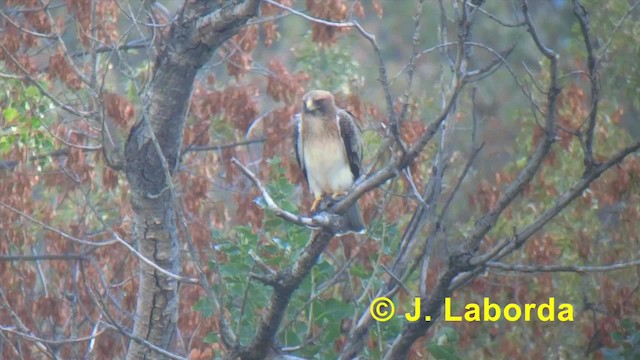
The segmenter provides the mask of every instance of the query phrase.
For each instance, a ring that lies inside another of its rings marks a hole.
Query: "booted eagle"
[[[345,110],[336,107],[333,95],[329,92],[321,90],[312,90],[303,96],[303,112],[296,115],[297,121],[293,133],[296,156],[299,165],[315,198],[311,210],[315,211],[325,194],[330,195],[335,199],[339,196],[346,194],[360,174],[362,155],[362,146],[358,127],[352,114]],[[347,232],[364,233],[365,229],[358,205],[354,203],[344,214]]]

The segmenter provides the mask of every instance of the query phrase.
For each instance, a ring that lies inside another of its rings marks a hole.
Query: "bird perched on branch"
[[[359,129],[352,114],[345,110],[336,107],[333,95],[329,91],[313,90],[303,96],[303,112],[297,115],[297,122],[293,132],[296,157],[299,165],[315,198],[311,210],[315,211],[325,195],[330,195],[334,200],[347,193],[355,180],[359,177],[362,157],[362,147]],[[355,203],[343,213],[346,231],[336,235],[342,235],[350,232],[363,233],[365,229],[358,205]]]

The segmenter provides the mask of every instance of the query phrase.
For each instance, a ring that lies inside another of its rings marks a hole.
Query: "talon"
[[[331,196],[333,200],[337,200],[338,198],[347,194],[347,192],[335,192],[337,193],[333,193],[332,196]]]
[[[311,207],[311,212],[315,212],[322,199],[322,195],[321,195],[317,197],[316,197]]]

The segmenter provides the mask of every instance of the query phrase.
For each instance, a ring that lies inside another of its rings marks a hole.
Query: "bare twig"
[[[37,87],[41,94],[50,99],[55,105],[64,110],[76,116],[84,118],[90,116],[90,113],[83,111],[78,110],[69,105],[64,103],[60,100],[54,96],[49,93],[39,82],[32,78],[28,71],[23,67],[20,63],[8,50],[4,45],[0,45],[0,47],[5,53],[13,63],[23,74],[24,79],[25,79]]]
[[[640,4],[640,1],[636,1],[633,5],[629,6],[628,10],[625,13],[616,24],[613,30],[609,35],[609,37],[600,50],[600,54],[596,57],[599,59],[604,59],[607,55],[610,46],[613,41],[615,34],[619,31],[623,24],[630,15],[637,9]]]
[[[358,21],[354,20],[342,22],[334,22],[316,18],[303,13],[287,6],[281,4],[273,0],[262,0],[298,16],[310,21],[324,25],[334,27],[355,27],[358,31],[372,46],[378,63],[379,80],[382,86],[385,95],[391,130],[393,136],[400,149],[405,153],[405,147],[400,137],[398,118],[393,106],[393,96],[392,96],[386,68],[383,57],[374,35],[366,31]]]
[[[254,144],[263,143],[267,138],[262,137],[260,138],[252,139],[230,143],[217,145],[191,145],[184,149],[182,153],[183,155],[190,152],[196,152],[217,151],[235,147],[246,146]]]
[[[406,152],[406,148],[400,137],[400,125],[398,121],[398,116],[394,109],[390,86],[384,59],[381,52],[374,35],[367,32],[356,20],[352,22],[361,35],[365,37],[370,43],[373,48],[378,64],[379,83],[380,82],[384,92],[387,105],[387,110],[389,117],[390,129],[396,143],[404,155]]]
[[[528,28],[528,30],[541,53],[550,60],[550,81],[547,99],[546,124],[545,133],[544,137],[514,181],[510,183],[500,196],[494,207],[477,221],[475,229],[468,238],[465,247],[467,251],[475,252],[479,246],[480,242],[496,222],[505,208],[521,193],[524,188],[533,178],[549,151],[555,139],[556,119],[556,110],[557,98],[560,92],[558,81],[557,56],[553,50],[549,49],[543,45],[538,36],[537,31],[530,17],[525,1],[523,6],[523,10]]]
[[[0,298],[2,298],[4,304],[3,309],[7,311],[12,319],[17,328],[19,328],[21,332],[28,334],[32,332],[29,329],[24,323],[18,314],[14,310],[10,304],[4,292],[2,287],[0,287]],[[55,356],[51,350],[49,344],[39,341],[35,338],[30,340],[35,344],[36,348],[49,358],[55,359]]]
[[[20,31],[33,36],[35,37],[52,40],[52,39],[56,39],[58,35],[54,33],[52,34],[47,34],[41,33],[27,29],[14,22],[11,18],[4,13],[4,11],[0,10],[0,16],[4,18],[10,25],[14,27]]]
[[[482,7],[474,5],[470,3],[469,6],[475,7],[475,9],[480,11],[481,12],[500,25],[506,27],[512,28],[525,26],[526,24],[524,21],[516,23],[508,23],[499,19],[498,17],[483,9]]]
[[[330,232],[323,231],[314,233],[310,241],[290,267],[278,273],[273,284],[274,289],[265,311],[256,329],[256,335],[253,339],[250,345],[240,348],[239,351],[229,354],[228,359],[234,359],[238,356],[243,359],[258,359],[264,357],[266,349],[270,349],[276,333],[294,290],[297,288],[315,264],[319,256],[324,250],[333,236]]]
[[[422,227],[424,217],[422,213],[428,210],[435,211],[435,204],[440,194],[440,184],[445,164],[440,164],[436,156],[435,163],[435,171],[426,187],[425,196],[428,207],[419,206],[420,211],[416,211],[405,231],[399,250],[391,270],[393,274],[385,285],[378,292],[377,296],[393,296],[401,287],[397,280],[400,273],[403,279],[413,272],[418,264],[427,262],[425,257],[428,252],[429,246],[435,235],[429,237],[424,241],[420,254],[414,260],[408,270],[406,264],[410,263],[409,257],[414,255],[412,250],[417,244],[417,230]],[[463,68],[463,61],[464,51],[460,47],[464,47],[465,38],[463,36],[458,43],[459,48],[453,70],[453,76],[451,89],[447,95],[443,97],[442,109],[436,120],[429,124],[422,136],[408,150],[396,166],[401,169],[420,153],[442,127],[447,118],[454,110],[458,95],[465,83],[466,72]],[[368,311],[363,313],[350,333],[349,339],[340,355],[340,359],[351,359],[359,353],[364,345],[365,338],[371,325],[371,317]],[[387,352],[387,356],[393,356],[393,351]],[[381,172],[377,172],[368,179],[373,178]],[[360,185],[366,184],[367,178]],[[443,138],[441,144],[445,143]],[[358,186],[354,191],[358,191]]]
[[[353,27],[354,23],[349,21],[345,22],[335,22],[329,21],[311,16],[299,11],[285,5],[279,3],[273,0],[262,0],[265,2],[275,6],[286,11],[290,13],[301,17],[312,22],[328,26],[335,27]]]
[[[448,43],[447,20],[448,22],[447,15],[443,0],[438,0],[439,8],[438,34],[438,39],[440,43]],[[453,71],[455,66],[454,60],[449,53],[448,48],[439,48],[441,55],[448,61],[449,68]]]
[[[640,150],[640,142],[637,142],[621,150],[607,160],[595,166],[567,191],[557,197],[553,205],[528,226],[516,233],[513,238],[507,239],[500,242],[484,254],[478,256],[470,259],[470,265],[475,266],[484,264],[488,262],[500,259],[507,255],[517,248],[523,245],[527,239],[539,230],[575,199],[582,194],[582,192],[588,188],[592,182],[604,173],[608,169],[620,163],[630,154]]]
[[[114,319],[110,317],[112,323],[103,322],[103,326],[108,327],[114,330],[123,335],[127,338],[148,348],[157,353],[170,359],[179,360],[187,360],[187,358],[180,356],[159,347],[143,338],[137,336],[130,332],[120,325],[117,325]],[[105,312],[106,306],[103,305],[103,313],[107,313]]]
[[[321,217],[315,216],[312,218],[304,217],[293,214],[279,207],[273,200],[266,189],[255,175],[247,168],[236,159],[232,157],[231,162],[235,165],[242,171],[244,175],[248,177],[254,185],[260,192],[268,209],[273,212],[276,216],[280,217],[287,221],[313,229],[317,229],[321,226],[329,226],[328,222],[323,222]]]
[[[229,324],[222,309],[221,302],[213,289],[201,264],[202,264],[200,257],[199,257],[192,239],[185,216],[183,211],[180,211],[179,218],[184,230],[187,246],[199,279],[200,286],[204,289],[208,299],[211,303],[215,314],[217,314],[221,337],[224,345],[229,349],[231,349],[237,346],[237,337]]]
[[[47,230],[55,233],[62,237],[81,244],[86,245],[98,247],[111,245],[119,241],[115,239],[101,242],[93,242],[77,238],[47,224],[17,209],[12,206],[0,201],[0,206],[1,206],[19,215],[40,226]]]
[[[401,122],[406,118],[413,81],[416,62],[420,52],[419,49],[420,42],[421,22],[423,4],[424,0],[416,0],[416,9],[414,17],[414,33],[412,39],[412,54],[407,65],[407,82],[404,91],[402,107],[399,115],[397,121]]]
[[[437,224],[441,223],[444,217],[447,213],[449,207],[452,202],[454,197],[458,192],[459,189],[475,160],[481,151],[484,146],[482,142],[479,146],[473,149],[467,161],[450,194],[450,195],[445,202],[443,207],[438,217]]]
[[[182,151],[182,155],[193,152],[197,152],[218,151],[230,148],[246,146],[253,144],[262,143],[267,139],[263,138],[257,138],[248,140],[231,143],[215,145],[190,145]],[[68,147],[49,152],[44,154],[32,155],[27,159],[31,161],[49,158],[62,157],[68,156],[70,150]],[[19,163],[17,160],[0,160],[0,169],[14,169]],[[94,152],[101,149],[101,147],[81,147],[80,150],[86,153]]]
[[[597,273],[621,270],[631,267],[640,266],[640,260],[634,260],[634,261],[605,265],[582,266],[576,265],[531,265],[509,264],[491,261],[484,264],[488,267],[502,271],[509,271],[527,273],[554,272],[564,272],[587,273]]]
[[[56,345],[60,345],[87,341],[92,340],[96,338],[102,334],[106,330],[100,330],[94,335],[84,337],[63,339],[55,340],[46,339],[33,335],[13,329],[13,328],[0,325],[0,331],[11,333],[25,340],[29,341],[43,344]]]
[[[133,40],[124,44],[118,45],[103,45],[95,48],[94,52],[97,54],[102,53],[117,51],[124,51],[142,49],[148,48],[151,46],[150,39],[144,38],[143,39]],[[79,51],[69,55],[74,59],[85,56],[90,55],[85,51]]]
[[[587,64],[590,82],[590,92],[591,106],[588,118],[585,136],[583,143],[584,159],[585,171],[589,171],[595,164],[593,153],[594,129],[595,131],[600,95],[600,85],[599,74],[596,68],[598,61],[594,54],[590,33],[588,15],[586,10],[578,0],[573,0],[573,11],[580,25],[581,32],[587,54]]]
[[[30,261],[53,260],[51,261],[60,260],[66,261],[85,260],[89,260],[88,253],[70,253],[68,254],[53,254],[31,255],[0,255],[0,261]]]

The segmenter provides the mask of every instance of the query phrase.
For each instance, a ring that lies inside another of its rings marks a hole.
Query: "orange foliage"
[[[58,53],[51,56],[49,60],[49,67],[48,69],[49,79],[59,79],[66,85],[73,90],[77,90],[81,89],[83,85],[82,81],[71,65],[68,63],[67,58],[61,50]]]
[[[264,34],[264,45],[269,48],[278,37],[277,27],[277,23],[274,21],[268,21],[263,24]],[[266,2],[261,2],[261,12],[264,17],[268,18],[283,13],[284,10],[271,4]],[[278,2],[284,6],[291,7],[291,0],[283,0]]]
[[[240,146],[213,152],[187,152],[176,176],[181,204],[188,224],[179,230],[181,239],[188,233],[202,259],[229,262],[232,255],[212,251],[212,231],[238,225],[263,226],[265,212],[254,201],[259,194],[230,161],[234,157],[258,167],[256,173],[267,183],[270,173],[268,162],[255,160],[280,157],[286,179],[303,187],[298,206],[304,214],[312,203],[293,153],[291,135],[293,115],[300,110],[299,101],[310,77],[303,72],[292,73],[283,60],[274,58],[268,61],[266,82],[247,76],[255,65],[253,55],[261,40],[268,47],[278,40],[278,24],[273,20],[245,27],[225,44],[221,52],[226,64],[226,74],[218,74],[219,83],[213,75],[195,84],[183,136],[183,147],[225,143],[263,136],[266,140],[252,151]],[[13,172],[0,174],[0,200],[52,228],[45,230],[4,207],[0,207],[0,254],[78,253],[89,247],[70,240],[70,236],[89,242],[111,241],[114,233],[130,243],[135,229],[126,181],[120,181],[120,174],[104,165],[100,149],[86,149],[101,135],[93,122],[72,120],[50,126],[51,132],[73,146],[64,145],[68,153],[54,157],[43,173],[35,171],[28,147],[13,147],[6,157],[20,161]],[[66,337],[89,336],[103,310],[109,311],[122,326],[130,327],[137,299],[137,260],[124,246],[100,246],[89,254],[95,261],[50,261],[43,267],[50,291],[45,294],[37,263],[0,261],[0,281],[7,290],[7,301],[29,327],[46,336],[58,327]],[[18,25],[44,34],[77,32],[77,41],[86,48],[91,45],[94,27],[99,43],[109,47],[119,41],[118,22],[121,16],[117,1],[66,0],[66,5],[78,23],[66,27],[64,18],[49,19],[44,11],[29,12],[15,21]],[[0,42],[28,73],[36,76],[45,66],[48,80],[61,83],[69,93],[77,94],[86,89],[81,76],[90,70],[54,43],[45,55],[35,57],[27,53],[44,41],[4,22]],[[208,359],[223,353],[222,345],[202,342],[207,333],[219,331],[216,318],[205,318],[192,307],[205,294],[201,287],[182,285],[178,326],[183,337],[192,340],[189,359]],[[506,282],[500,275],[491,274],[472,280],[466,290],[452,294],[457,301],[481,294],[496,294],[518,302],[544,301],[556,288],[552,274],[536,275],[533,287],[525,282]],[[359,202],[367,224],[382,210],[384,223],[401,225],[416,209],[410,182],[402,176],[399,181],[364,194]],[[633,192],[639,181],[640,159],[631,158],[595,182],[579,201],[583,208],[596,201],[602,206],[614,206],[639,195]],[[619,328],[618,318],[635,312],[640,304],[633,288],[604,275],[599,279],[601,300],[607,314],[599,318],[596,325],[580,323],[578,327],[589,336],[599,330],[607,334]],[[567,85],[558,100],[558,125],[573,131],[580,129],[589,115],[589,94],[578,84]],[[526,352],[507,336],[515,327],[461,323],[461,346],[472,346],[475,334],[484,331],[494,338],[501,352],[512,357],[544,357],[541,348]],[[383,250],[380,241],[349,236],[333,240],[327,249],[335,257],[340,253],[371,272],[376,265],[370,259]],[[484,212],[495,209],[500,193],[517,175],[503,170],[490,175],[466,195],[471,208]],[[536,264],[555,264],[565,250],[551,234],[540,232],[523,246],[526,260]],[[135,105],[113,88],[98,95],[105,114],[125,131],[135,119]],[[586,264],[595,258],[612,263],[626,254],[618,248],[599,255],[596,235],[584,230],[575,233],[575,251]],[[377,105],[365,102],[358,94],[336,95],[337,102],[356,116],[362,125],[378,124],[384,116]],[[533,183],[524,188],[525,197],[541,191],[552,199],[560,194],[549,173],[562,160],[560,152],[553,149]],[[348,18],[350,3],[344,0],[306,0],[310,16],[340,23]],[[96,359],[119,357],[126,351],[122,335],[107,331],[95,340]],[[412,102],[400,129],[402,140],[411,145],[424,133],[427,123],[418,118],[419,106]],[[620,229],[631,235],[612,234],[613,244],[623,240],[638,243],[638,234],[633,232],[640,216],[635,206],[620,210]],[[350,28],[311,24],[313,42],[331,46]],[[424,154],[410,165],[417,189],[423,189],[431,159]],[[435,255],[425,284],[433,289],[439,273],[446,265]],[[426,357],[424,347],[434,330],[414,344],[410,359]],[[343,321],[340,337],[332,344],[337,351],[344,346],[351,323]],[[560,149],[567,150],[575,137],[568,132],[558,131]],[[265,2],[261,4],[263,16],[278,16],[283,10]],[[39,0],[9,0],[7,4],[28,7],[41,7]],[[23,73],[4,51],[0,56],[7,70]],[[195,277],[196,269],[190,260],[182,263],[181,275]],[[63,358],[75,358],[72,345],[64,345],[59,352]],[[0,311],[0,324],[10,324],[14,320],[4,307]],[[480,244],[486,250],[498,241],[491,233]],[[383,14],[382,1],[372,0],[373,10],[380,18]],[[544,134],[537,126],[530,133],[535,145]],[[611,115],[612,123],[620,123],[624,111],[618,108]],[[24,346],[25,357],[37,357],[35,346]],[[533,325],[530,332],[542,338],[545,327]],[[354,15],[364,17],[362,2],[355,2]],[[397,298],[405,304],[411,297],[403,289]],[[388,264],[394,254],[381,254],[381,264]],[[96,306],[96,294],[104,297],[104,310]],[[96,24],[91,24],[90,7],[96,5]],[[368,337],[368,347],[377,348],[377,337]],[[267,243],[267,235],[259,234],[261,244]],[[511,207],[505,211],[506,218],[513,218]],[[281,0],[281,5],[292,6],[291,0]],[[398,113],[403,106],[397,102],[393,108]],[[601,341],[612,344],[608,334]],[[487,358],[496,355],[487,349]],[[212,282],[219,280],[207,273]],[[2,358],[10,351],[6,346]]]
[[[238,79],[245,74],[251,69],[252,59],[250,54],[256,46],[258,41],[258,27],[254,25],[245,28],[235,35],[232,38],[227,44],[227,49],[224,56],[227,58],[227,69],[228,73]]]
[[[135,116],[135,111],[132,103],[123,96],[105,91],[102,95],[105,111],[107,116],[113,119],[114,123],[124,128],[131,125]]]
[[[96,11],[95,18],[97,24],[92,24],[91,8],[92,4],[92,0],[66,0],[68,9],[74,13],[80,26],[80,40],[83,46],[88,47],[90,46],[93,36],[92,30],[95,25],[97,38],[101,43],[110,45],[118,40],[118,35],[117,21],[119,14],[119,7],[117,1],[113,0],[95,1]]]
[[[342,0],[330,0],[326,1],[322,0],[306,0],[307,9],[309,10],[310,15],[323,20],[334,22],[343,22],[347,17],[349,9],[346,3]],[[345,27],[341,27],[329,26],[318,23],[312,23],[312,41],[322,44],[331,44],[336,42],[339,34],[349,31],[349,28]],[[360,11],[361,15],[364,11]]]
[[[303,84],[308,80],[308,76],[301,72],[294,75],[291,75],[282,62],[274,58],[270,60],[268,66],[271,73],[268,78],[266,90],[266,93],[276,101],[281,101],[287,104],[292,104],[299,99],[300,99],[305,90]]]

